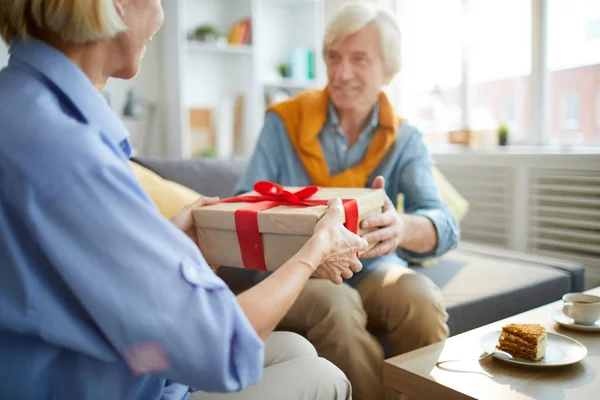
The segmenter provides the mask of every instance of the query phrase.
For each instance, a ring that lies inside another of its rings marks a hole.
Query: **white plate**
[[[506,362],[530,366],[541,367],[551,367],[567,365],[576,363],[584,359],[587,354],[587,348],[577,341],[566,336],[549,332],[547,334],[547,348],[545,357],[538,361],[529,361],[517,358],[513,360],[503,359],[501,355],[491,355],[493,357]],[[480,340],[480,344],[483,350],[487,353],[493,352],[502,331],[495,331],[485,334]]]
[[[600,321],[598,321],[593,325],[585,325],[577,324],[569,317],[565,316],[561,310],[557,310],[551,313],[551,317],[560,325],[567,328],[580,331],[593,332],[600,332]]]

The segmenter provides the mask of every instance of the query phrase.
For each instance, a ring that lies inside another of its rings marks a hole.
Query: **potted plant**
[[[215,147],[213,146],[211,146],[198,151],[194,156],[199,157],[215,157],[217,156],[217,152]]]
[[[291,72],[289,64],[283,62],[278,65],[278,70],[281,77],[286,78],[291,76]]]
[[[505,124],[501,124],[498,128],[498,144],[501,146],[506,146],[508,142],[508,139],[509,131],[506,125]]]
[[[219,36],[219,32],[217,30],[214,26],[208,24],[204,24],[196,28],[193,33],[193,38],[200,41],[213,41]]]

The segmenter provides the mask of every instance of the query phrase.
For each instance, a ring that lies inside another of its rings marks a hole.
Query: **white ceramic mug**
[[[576,324],[587,325],[595,325],[600,319],[600,297],[582,293],[568,293],[563,296],[563,314],[572,319]]]

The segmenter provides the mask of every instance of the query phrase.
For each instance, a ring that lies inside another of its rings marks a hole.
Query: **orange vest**
[[[272,111],[278,114],[283,122],[292,144],[311,180],[314,185],[324,187],[365,187],[371,175],[380,163],[396,139],[397,131],[401,119],[395,112],[386,95],[382,92],[379,99],[379,122],[377,130],[362,161],[355,166],[332,176],[329,171],[318,137],[327,120],[329,98],[326,89],[303,92],[296,97],[268,107],[266,111]]]

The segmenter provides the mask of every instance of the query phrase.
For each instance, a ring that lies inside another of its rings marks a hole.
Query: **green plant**
[[[198,156],[201,157],[216,157],[217,155],[216,148],[214,147],[208,147],[198,152]]]
[[[289,64],[283,62],[278,65],[278,70],[281,76],[284,77],[289,77],[290,75],[290,68]]]
[[[200,38],[211,35],[218,36],[219,34],[218,30],[213,26],[208,24],[203,24],[205,25],[201,25],[194,30],[194,36],[196,37],[200,37]]]
[[[506,145],[508,141],[509,130],[505,124],[501,124],[498,128],[497,132],[498,136],[498,141],[500,145]]]

